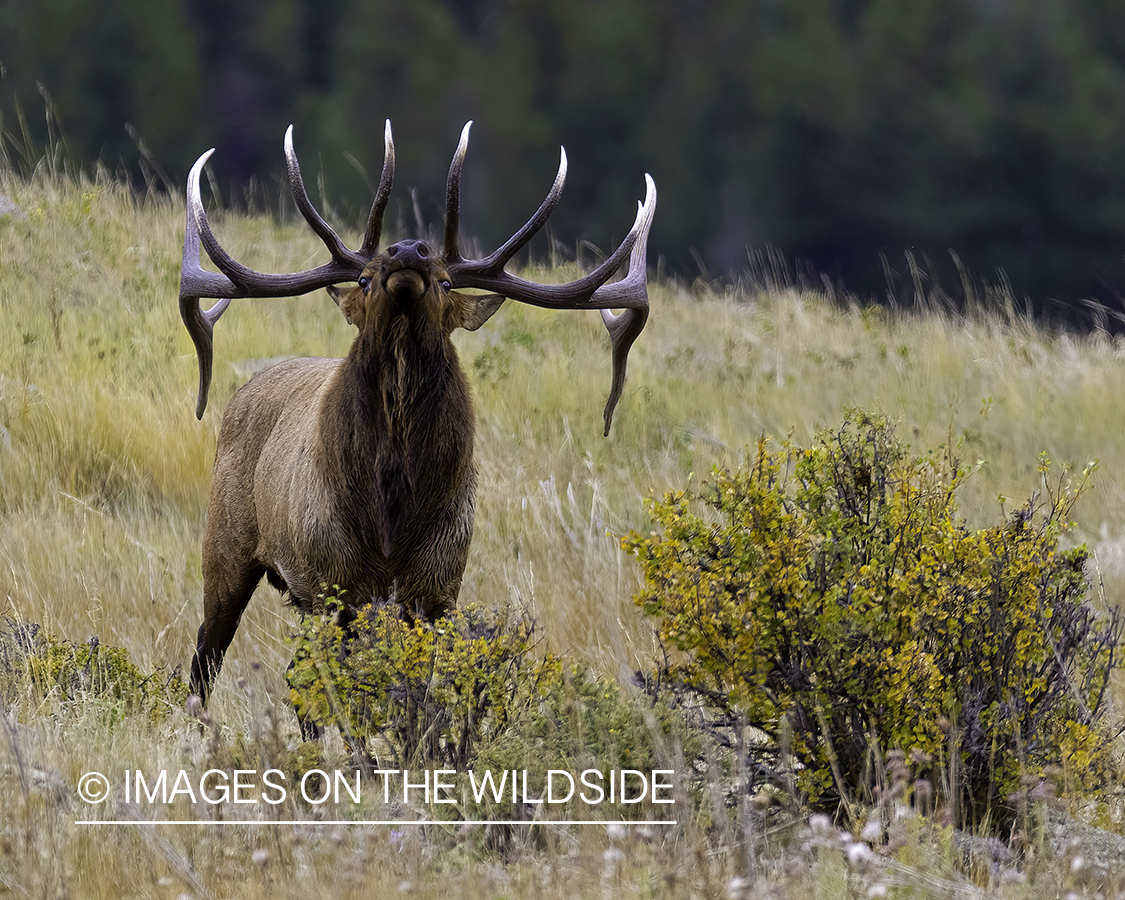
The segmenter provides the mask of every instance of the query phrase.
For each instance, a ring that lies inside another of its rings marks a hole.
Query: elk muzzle
[[[427,290],[427,280],[431,277],[434,264],[427,244],[420,240],[404,240],[392,245],[385,250],[387,261],[384,268],[383,286],[388,296],[400,306],[420,300]]]

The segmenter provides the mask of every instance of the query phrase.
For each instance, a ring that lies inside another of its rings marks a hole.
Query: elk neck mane
[[[335,387],[341,392],[337,408],[358,425],[379,427],[384,440],[409,445],[420,430],[428,431],[448,427],[453,423],[433,418],[435,414],[471,418],[471,403],[468,383],[460,367],[456,350],[451,340],[422,317],[382,314],[359,333],[339,371]],[[347,426],[346,422],[334,422],[333,426]]]
[[[381,551],[389,556],[401,525],[415,510],[443,500],[452,473],[471,463],[475,430],[470,389],[452,342],[419,320],[399,314],[363,330],[338,368],[321,412],[320,433],[321,451],[340,478],[345,516],[366,532],[369,528],[383,535]]]

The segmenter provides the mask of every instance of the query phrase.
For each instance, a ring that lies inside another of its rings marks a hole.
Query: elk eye
[[[370,286],[370,278],[364,276],[359,278],[358,283],[360,288],[366,293]]]

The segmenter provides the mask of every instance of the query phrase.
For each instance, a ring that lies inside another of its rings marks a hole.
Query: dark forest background
[[[463,121],[475,119],[463,199],[465,229],[490,248],[532,212],[551,182],[562,143],[571,159],[567,190],[552,220],[554,237],[566,248],[585,238],[604,248],[628,229],[648,170],[661,192],[649,257],[682,276],[739,274],[768,247],[863,296],[912,295],[908,255],[955,297],[963,284],[956,260],[979,281],[1009,280],[1017,296],[1064,317],[1095,299],[1113,311],[1125,311],[1125,5],[1116,0],[409,0],[0,0],[0,112],[9,147],[47,146],[54,140],[76,161],[101,163],[143,184],[144,173],[178,192],[195,157],[215,145],[212,167],[225,203],[279,199],[283,133],[291,121],[311,192],[343,220],[363,217],[381,164],[383,121],[392,119],[398,152],[397,215],[412,224],[411,186],[427,224],[440,223],[445,172]]]

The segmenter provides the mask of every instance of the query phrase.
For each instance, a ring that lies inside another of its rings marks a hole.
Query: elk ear
[[[475,295],[458,292],[451,292],[450,297],[454,299],[460,317],[455,326],[471,331],[475,331],[485,323],[500,307],[506,298],[502,295],[497,294]]]
[[[361,304],[363,293],[358,286],[350,288],[345,288],[338,285],[328,285],[326,289],[334,301],[345,315],[349,324],[358,325],[361,311]]]

